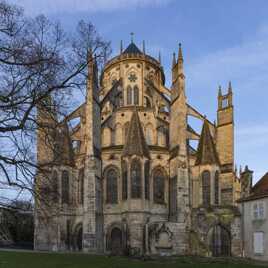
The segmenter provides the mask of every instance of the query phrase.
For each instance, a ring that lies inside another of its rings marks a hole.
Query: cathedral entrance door
[[[111,236],[111,248],[112,254],[117,255],[122,255],[122,231],[118,228],[116,227],[112,229]]]
[[[210,239],[210,249],[212,253],[213,256],[216,257],[230,256],[231,254],[231,243],[229,231],[219,225],[217,225],[213,227]]]
[[[83,246],[82,245],[83,235],[83,231],[82,227],[80,227],[77,233],[77,242],[76,240],[77,248],[80,252],[81,251]]]
[[[72,237],[72,245],[73,249],[75,249],[77,251],[82,251],[83,247],[83,229],[82,224],[78,224],[75,229],[74,233]]]

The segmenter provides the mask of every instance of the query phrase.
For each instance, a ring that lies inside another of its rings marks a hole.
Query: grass
[[[209,258],[187,257],[169,258],[147,261],[137,260],[121,257],[96,256],[84,254],[74,254],[52,253],[21,252],[7,251],[0,251],[0,268],[152,268],[219,268],[260,268],[261,263],[256,263],[249,261],[238,259],[215,259]],[[267,267],[264,263],[261,267]]]

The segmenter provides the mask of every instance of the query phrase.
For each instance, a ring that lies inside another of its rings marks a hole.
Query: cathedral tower
[[[234,129],[233,106],[233,96],[231,83],[229,82],[227,94],[223,95],[221,89],[221,87],[219,88],[218,99],[217,124],[216,137],[217,150],[221,166],[221,195],[223,204],[232,204],[234,201],[234,190],[233,186],[234,180],[233,172],[234,168]]]

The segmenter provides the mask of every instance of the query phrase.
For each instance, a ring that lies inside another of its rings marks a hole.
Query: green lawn
[[[196,268],[194,267],[203,268],[248,268],[261,267],[252,262],[233,259],[227,260],[220,259],[200,258],[181,257],[170,259],[160,259],[156,261],[147,261],[135,260],[122,257],[95,256],[83,254],[40,253],[24,252],[14,252],[0,251],[0,268],[74,268],[150,268],[148,267],[157,268]],[[264,265],[263,267],[268,266]]]

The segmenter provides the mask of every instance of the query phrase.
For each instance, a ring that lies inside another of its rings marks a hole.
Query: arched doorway
[[[73,245],[74,243],[73,248],[77,251],[82,251],[83,247],[83,229],[82,224],[79,224],[75,229],[74,235],[73,238]]]
[[[116,227],[112,229],[111,234],[111,250],[112,254],[117,255],[122,255],[122,231],[117,227]]]
[[[209,247],[212,254],[212,256],[217,257],[230,256],[231,254],[231,243],[230,234],[228,230],[220,225],[215,225],[209,232]]]

